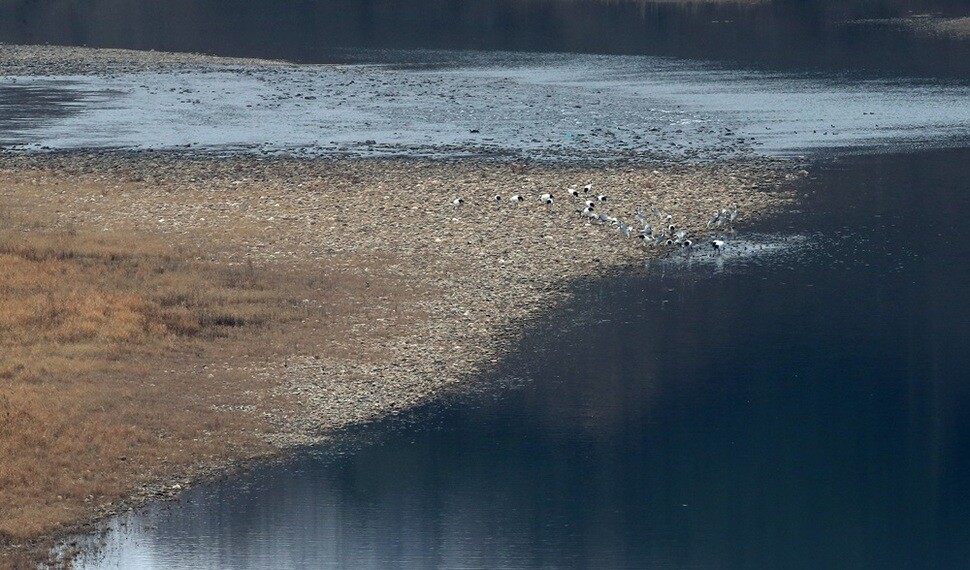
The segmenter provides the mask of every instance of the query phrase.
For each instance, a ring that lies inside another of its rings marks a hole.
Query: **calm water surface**
[[[970,568],[970,310],[966,296],[968,264],[970,42],[917,33],[893,19],[917,13],[968,17],[966,2],[956,0],[776,1],[753,5],[529,0],[307,1],[285,3],[244,0],[103,1],[80,7],[76,2],[0,0],[0,41],[165,49],[357,64],[343,70],[302,70],[282,77],[205,74],[0,80],[0,143],[23,148],[234,146],[249,151],[378,147],[378,155],[446,145],[516,154],[639,153],[660,148],[672,157],[754,153],[812,153],[816,162],[796,210],[733,236],[721,257],[707,250],[650,264],[637,274],[583,286],[569,305],[532,327],[520,347],[481,385],[498,387],[351,431],[337,444],[236,479],[187,491],[180,501],[114,520],[104,548],[81,559],[81,568],[547,568]]]
[[[272,2],[261,0],[105,0],[78,4],[72,0],[0,0],[0,41],[199,52],[229,55],[279,58],[308,63],[360,60],[358,55],[342,48],[478,50],[654,55],[722,61],[768,69],[800,69],[838,72],[853,70],[876,76],[916,75],[970,78],[970,47],[967,43],[929,34],[914,34],[894,20],[915,14],[951,17],[970,16],[966,0],[786,0],[706,2],[559,0],[283,0]]]
[[[282,467],[263,468],[232,482],[190,490],[177,506],[163,505],[114,522],[105,550],[81,564],[86,568],[304,567],[407,568],[589,567],[608,568],[964,568],[970,563],[970,356],[970,308],[963,290],[970,277],[968,194],[965,178],[970,149],[899,155],[863,156],[825,162],[804,186],[811,207],[736,236],[720,258],[703,253],[653,263],[638,275],[583,287],[567,308],[538,324],[493,380],[510,387],[353,431],[346,449],[326,449]]]

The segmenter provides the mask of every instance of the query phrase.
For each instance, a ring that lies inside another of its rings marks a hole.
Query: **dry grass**
[[[253,272],[240,270],[215,278],[171,256],[149,251],[133,252],[97,239],[68,234],[50,235],[31,235],[16,239],[9,235],[0,237],[0,265],[4,270],[0,277],[0,330],[4,331],[3,346],[28,346],[44,343],[102,348],[106,345],[137,343],[180,336],[225,335],[223,328],[264,323],[274,317],[274,295],[255,283]],[[0,378],[9,376],[9,370],[0,369]]]
[[[266,428],[249,414],[213,413],[213,406],[225,403],[225,395],[237,395],[245,376],[223,371],[200,378],[197,363],[232,357],[234,343],[256,330],[263,331],[272,324],[301,319],[305,315],[286,280],[250,266],[230,270],[180,258],[145,239],[127,242],[71,232],[45,230],[8,230],[0,234],[0,546],[33,538],[84,517],[89,510],[129,494],[135,485],[147,482],[167,464],[186,465],[220,456],[236,445],[247,454],[262,449],[253,432]],[[16,223],[8,218],[0,220],[8,228]]]
[[[542,208],[500,208],[491,200],[494,188],[521,187],[523,192],[562,187],[563,180],[593,180],[610,190],[616,212],[629,214],[637,200],[671,210],[681,221],[702,223],[714,206],[736,203],[751,217],[778,200],[755,191],[775,175],[759,168],[673,168],[663,172],[621,166],[560,168],[463,162],[189,158],[184,156],[100,157],[80,154],[0,159],[0,567],[13,564],[27,542],[43,548],[58,531],[113,511],[147,484],[183,482],[197,466],[220,467],[279,447],[313,443],[318,432],[405,409],[452,388],[496,360],[518,327],[564,294],[563,283],[642,258],[642,248],[618,239],[612,229],[580,223],[566,211],[551,213]],[[456,213],[449,205],[456,191],[468,199],[466,211]],[[588,262],[589,251],[599,252],[594,266]]]
[[[62,532],[120,508],[133,497],[219,466],[279,451],[265,441],[278,428],[268,422],[297,404],[274,391],[280,380],[258,371],[295,351],[313,354],[341,354],[334,339],[345,339],[361,318],[388,321],[387,311],[374,308],[376,298],[394,309],[401,320],[413,317],[395,309],[406,295],[400,281],[356,260],[343,264],[249,261],[237,240],[263,231],[244,217],[236,217],[212,231],[178,239],[131,226],[107,230],[99,222],[65,222],[73,209],[49,205],[65,195],[102,197],[118,192],[117,187],[49,172],[0,173],[0,520],[0,567],[31,567]],[[356,346],[355,358],[366,359],[369,352]],[[375,329],[365,334],[387,335]]]

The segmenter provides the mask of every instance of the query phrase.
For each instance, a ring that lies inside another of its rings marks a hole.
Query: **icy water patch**
[[[391,65],[313,66],[233,72],[208,71],[90,77],[0,79],[0,100],[22,89],[45,90],[71,102],[70,112],[51,113],[48,109],[0,105],[0,123],[8,124],[3,142],[17,149],[55,148],[200,149],[314,155],[346,154],[489,155],[536,158],[551,157],[595,158],[632,157],[720,158],[747,154],[800,155],[833,148],[900,148],[939,147],[970,134],[970,85],[910,80],[900,82],[720,69],[714,65],[652,57],[475,53],[405,52],[412,64],[409,68]]]

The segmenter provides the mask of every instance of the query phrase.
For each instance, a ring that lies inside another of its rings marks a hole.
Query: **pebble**
[[[762,159],[706,164],[552,163],[512,164],[481,159],[444,160],[263,157],[248,155],[219,156],[188,152],[0,153],[0,174],[8,176],[63,176],[84,183],[84,187],[111,186],[109,193],[62,190],[56,198],[65,224],[89,225],[111,231],[136,230],[165,236],[175,244],[219,243],[221,263],[286,263],[333,267],[366,276],[367,288],[347,295],[353,307],[346,338],[333,338],[330,354],[296,354],[252,371],[271,379],[279,393],[299,395],[300,406],[286,410],[256,410],[249,413],[267,414],[278,431],[265,437],[281,447],[314,443],[331,430],[417,405],[455,386],[465,387],[513,345],[524,325],[567,299],[572,281],[604,278],[641,266],[649,256],[673,254],[673,248],[645,248],[641,240],[625,237],[608,224],[587,224],[573,212],[583,199],[570,197],[565,189],[593,180],[597,189],[611,197],[599,210],[634,225],[633,209],[654,206],[672,215],[674,223],[694,236],[705,235],[711,211],[737,203],[740,223],[785,204],[792,198],[786,192],[764,192],[788,183],[793,171],[785,161]],[[548,192],[557,198],[551,209],[539,203],[495,203],[493,196],[513,188],[527,196]],[[418,295],[408,302],[394,291],[374,297],[367,292],[382,281],[403,283]],[[466,201],[457,212],[451,202],[457,194]]]

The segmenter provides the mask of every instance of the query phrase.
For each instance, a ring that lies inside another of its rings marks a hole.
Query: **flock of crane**
[[[672,220],[672,216],[652,206],[646,215],[638,206],[634,212],[634,217],[640,229],[606,213],[597,210],[597,206],[608,201],[608,195],[593,193],[591,183],[583,186],[581,191],[570,187],[566,191],[577,205],[575,212],[588,223],[604,224],[616,228],[621,235],[628,238],[635,236],[647,246],[681,247],[689,252],[698,245],[690,236],[688,230],[677,227]],[[707,222],[707,228],[713,232],[709,243],[718,255],[727,243],[720,236],[723,231],[733,232],[733,225],[739,213],[735,204],[732,208],[722,208],[714,212]],[[555,199],[551,193],[546,192],[538,196],[538,200],[548,209],[552,209]],[[520,194],[515,194],[506,199],[516,205],[527,200]],[[463,198],[457,197],[451,202],[456,212],[465,202]],[[496,194],[493,198],[494,202],[499,203],[503,201],[502,195]]]

